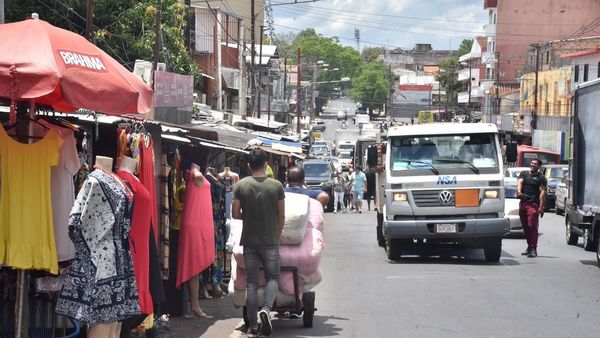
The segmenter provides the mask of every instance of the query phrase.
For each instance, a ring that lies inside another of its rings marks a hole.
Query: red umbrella
[[[0,96],[14,100],[34,100],[37,105],[49,105],[58,111],[71,112],[81,108],[117,115],[128,113],[144,113],[150,110],[152,99],[152,89],[103,51],[78,34],[56,27],[42,20],[30,19],[24,21],[0,25]]]

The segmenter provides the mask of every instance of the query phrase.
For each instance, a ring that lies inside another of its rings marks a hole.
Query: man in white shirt
[[[358,213],[362,213],[362,202],[364,193],[367,189],[367,181],[366,176],[361,170],[361,166],[356,166],[355,171],[350,175],[350,179],[352,190],[353,199],[352,200]]]

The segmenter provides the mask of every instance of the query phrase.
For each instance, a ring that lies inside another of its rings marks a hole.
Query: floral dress
[[[76,319],[91,325],[119,321],[140,313],[140,308],[137,287],[129,244],[129,237],[131,216],[130,191],[112,174],[96,169],[90,175],[79,193],[72,209],[69,221],[69,235],[76,248],[76,256],[67,275],[56,306],[56,312]]]

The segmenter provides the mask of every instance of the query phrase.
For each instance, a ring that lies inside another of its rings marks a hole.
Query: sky
[[[278,3],[292,3],[296,0],[270,0],[273,5],[274,30],[276,34],[291,32],[296,33],[307,28],[314,28],[319,35],[339,37],[341,44],[356,47],[355,28],[360,30],[360,49],[367,47],[378,47],[412,49],[418,43],[430,43],[435,50],[457,49],[463,39],[471,39],[483,33],[483,26],[487,21],[487,13],[483,8],[483,0],[320,0],[315,2],[277,6]],[[307,0],[297,0],[299,2]]]

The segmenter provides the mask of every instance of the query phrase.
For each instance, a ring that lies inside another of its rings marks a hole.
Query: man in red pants
[[[528,246],[526,250],[521,254],[532,258],[537,256],[538,229],[539,217],[543,217],[544,211],[544,207],[547,185],[547,180],[545,176],[538,171],[542,164],[542,160],[534,159],[530,161],[530,171],[523,171],[519,176],[517,183],[517,198],[520,198],[519,213],[521,222]]]

